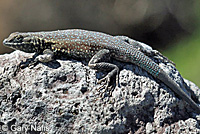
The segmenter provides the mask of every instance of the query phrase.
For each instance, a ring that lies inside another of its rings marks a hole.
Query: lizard
[[[165,63],[170,63],[174,66],[176,66],[176,65],[173,61],[169,60],[166,56],[162,55],[159,51],[151,49],[153,48],[151,47],[150,46],[146,44],[132,39],[126,36],[114,36],[130,44],[137,49],[143,53],[147,56],[149,57],[153,56],[155,60],[156,59],[160,60]]]
[[[135,46],[124,41],[118,37],[103,33],[99,32],[77,29],[71,29],[67,30],[63,30],[40,32],[15,32],[11,34],[8,38],[4,39],[3,44],[8,47],[19,50],[29,53],[36,53],[36,57],[33,62],[48,62],[53,60],[56,56],[63,55],[73,58],[78,59],[85,59],[89,60],[88,65],[91,69],[108,71],[108,74],[98,81],[100,83],[105,80],[105,88],[108,88],[108,84],[110,83],[111,77],[116,76],[116,86],[118,81],[119,69],[117,65],[108,62],[109,59],[112,58],[119,61],[131,63],[136,65],[140,67],[145,70],[155,78],[160,80],[165,84],[182,99],[188,103],[199,115],[200,111],[200,106],[190,98],[180,87],[176,82],[172,80],[164,70],[156,63],[146,55],[142,52],[138,50]]]

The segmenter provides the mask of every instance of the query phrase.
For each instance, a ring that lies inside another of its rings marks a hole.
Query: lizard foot
[[[38,63],[38,61],[33,61],[31,58],[30,60],[23,62],[21,62],[18,66],[18,68],[23,69],[27,67],[31,69],[31,68],[35,67]]]
[[[103,84],[103,88],[104,86],[106,90],[107,89],[109,85],[110,81],[110,77],[108,75],[103,78],[99,80],[98,80],[97,84]]]
[[[113,91],[115,86],[111,85],[113,84],[110,85],[111,81],[111,77],[108,73],[108,75],[101,79],[97,81],[97,84],[101,84],[102,86],[101,85],[98,89],[97,88],[98,92],[102,92],[100,94],[100,96],[103,96],[103,93],[106,93],[108,90],[108,95],[111,96],[112,96],[112,91]],[[118,86],[119,81],[118,80],[118,76],[116,76],[116,86]]]
[[[29,59],[24,62],[22,61],[17,65],[16,65],[14,73],[14,75],[15,77],[17,73],[22,69],[27,68],[25,67],[34,68],[32,67],[36,66],[37,62],[33,62]]]

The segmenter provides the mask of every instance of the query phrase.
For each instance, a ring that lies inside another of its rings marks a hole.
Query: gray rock
[[[120,77],[120,87],[112,88],[112,97],[108,93],[102,94],[103,90],[97,91],[101,84],[97,84],[97,80],[107,73],[97,72],[91,69],[81,61],[73,60],[58,60],[55,62],[44,64],[41,63],[32,68],[25,68],[15,72],[17,66],[21,61],[31,57],[34,55],[15,50],[12,54],[5,54],[0,56],[0,128],[2,132],[2,126],[10,132],[14,129],[21,132],[47,131],[49,133],[103,133],[101,134],[111,133],[187,133],[191,132],[196,133],[200,133],[199,125],[200,116],[194,113],[190,106],[180,99],[164,84],[160,81],[154,78],[145,71],[138,67],[128,63],[122,63],[114,61],[117,65],[121,66]],[[190,94],[200,96],[198,87],[191,82],[182,78],[174,66],[170,63],[162,62],[162,58],[156,57],[154,53],[151,58],[161,66],[169,75],[175,81],[186,91]],[[148,53],[151,53],[150,48]],[[198,96],[196,99],[200,100]]]

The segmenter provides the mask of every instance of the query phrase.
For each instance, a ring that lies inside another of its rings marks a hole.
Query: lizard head
[[[3,42],[4,45],[13,49],[19,50],[30,53],[35,52],[37,52],[42,49],[40,49],[40,45],[44,43],[43,42],[39,37],[35,36],[34,36],[30,33],[22,33],[17,32],[10,34],[10,35],[7,39],[6,38]]]

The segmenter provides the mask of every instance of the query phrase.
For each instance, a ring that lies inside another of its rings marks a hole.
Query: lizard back
[[[94,56],[99,50],[106,49],[110,50],[111,54],[114,59],[119,60],[125,62],[130,62],[135,64],[141,67],[151,74],[155,76],[157,76],[158,75],[160,71],[160,67],[153,61],[148,57],[141,52],[139,51],[131,45],[113,36],[106,34],[98,32],[89,31],[76,29],[77,30],[68,30],[56,31],[49,33],[45,33],[46,36],[41,37],[48,40],[50,40],[55,43],[52,47],[51,49],[54,51],[58,52],[62,52],[70,56],[77,58],[90,58]]]
[[[77,30],[66,30],[56,31],[44,34],[43,38],[51,41],[56,44],[51,46],[51,49],[56,52],[61,52],[66,54],[69,56],[77,58],[90,58],[94,56],[99,50],[106,49],[110,50],[111,53],[113,58],[120,61],[133,63],[141,67],[151,74],[155,76],[157,76],[158,75],[160,71],[160,67],[153,61],[148,57],[141,52],[139,51],[131,45],[113,36],[106,34],[98,32],[89,31],[76,29]]]
[[[148,57],[138,50],[131,45],[120,39],[115,37],[108,34],[97,32],[90,31],[77,29],[70,30],[60,30],[48,32],[35,32],[19,33],[19,32],[11,34],[8,38],[4,40],[4,44],[15,49],[18,49],[27,52],[41,52],[45,50],[45,49],[49,49],[54,52],[55,55],[65,55],[69,57],[78,58],[89,59],[93,57],[99,50],[106,49],[110,50],[111,57],[117,60],[125,62],[129,62],[137,65],[144,69],[148,72],[154,76],[156,76],[159,74],[160,70],[159,66]]]

